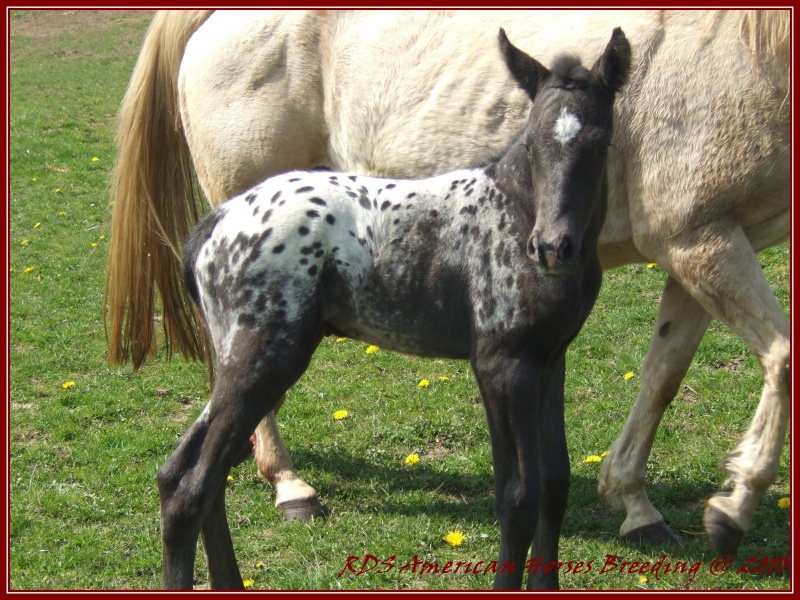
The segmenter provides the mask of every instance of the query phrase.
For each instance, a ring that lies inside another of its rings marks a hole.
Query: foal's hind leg
[[[228,588],[241,588],[242,584],[225,518],[224,490],[229,469],[241,455],[260,419],[276,406],[281,396],[305,371],[319,339],[318,332],[303,331],[298,327],[294,333],[299,343],[282,345],[279,353],[270,353],[262,343],[268,334],[252,332],[249,339],[237,338],[237,348],[243,349],[231,364],[220,366],[218,380],[208,406],[179,443],[178,447],[158,473],[158,480],[161,508],[163,573],[162,586],[169,589],[189,589],[192,585],[194,557],[198,537],[202,530],[212,585]]]
[[[222,369],[209,405],[180,441],[177,448],[158,472],[158,481],[161,509],[162,558],[163,562],[162,585],[165,589],[191,589],[196,545],[202,528],[209,560],[222,559],[223,564],[214,563],[209,565],[213,583],[223,582],[226,587],[243,587],[237,567],[234,572],[225,572],[225,565],[230,566],[233,549],[227,527],[221,528],[221,520],[225,518],[223,496],[229,469],[240,455],[264,410],[262,402],[251,386],[244,387],[236,385],[238,378],[230,376],[226,370]],[[277,403],[278,395],[273,395],[272,404]]]
[[[657,429],[665,411],[676,395],[711,319],[707,311],[673,279],[669,277],[664,290],[655,329],[641,372],[641,389],[623,431],[611,447],[611,452],[601,466],[598,493],[610,504],[625,508],[626,518],[620,529],[620,536],[627,541],[651,543],[655,544],[675,540],[675,535],[648,499],[645,489],[646,465]]]

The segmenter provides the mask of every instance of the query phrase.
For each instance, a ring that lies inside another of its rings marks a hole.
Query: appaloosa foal
[[[226,521],[224,493],[228,472],[248,444],[256,425],[302,375],[323,335],[333,333],[376,343],[385,348],[421,355],[470,359],[484,400],[493,448],[497,517],[500,524],[499,564],[514,563],[517,568],[496,573],[495,588],[520,588],[528,546],[547,561],[557,561],[558,539],[567,501],[569,469],[563,419],[565,351],[592,309],[602,278],[596,247],[606,208],[605,156],[612,136],[612,102],[629,74],[630,46],[622,31],[616,28],[603,54],[589,71],[573,58],[561,57],[550,71],[509,43],[502,29],[499,42],[509,71],[534,102],[527,125],[499,162],[482,169],[462,170],[424,180],[388,180],[325,172],[291,172],[266,181],[209,213],[196,228],[185,248],[185,280],[206,318],[216,353],[219,377],[210,402],[158,474],[161,509],[164,588],[190,588],[197,538],[202,532],[212,588],[243,587]],[[528,577],[528,588],[558,588],[556,569]]]

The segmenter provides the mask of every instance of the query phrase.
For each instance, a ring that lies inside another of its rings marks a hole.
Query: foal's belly
[[[336,333],[377,345],[385,349],[423,356],[465,359],[469,358],[473,334],[472,313],[464,284],[453,270],[434,267],[435,275],[428,270],[429,264],[418,270],[409,262],[400,270],[384,265],[376,265],[362,288],[344,301],[326,307],[326,324]]]

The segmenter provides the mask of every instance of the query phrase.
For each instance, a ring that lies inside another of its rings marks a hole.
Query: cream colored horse
[[[180,244],[197,215],[189,180],[192,162],[205,196],[213,206],[276,172],[319,165],[372,176],[419,177],[486,162],[499,155],[526,117],[529,102],[510,80],[504,83],[492,32],[503,26],[521,48],[545,62],[562,51],[573,50],[589,63],[613,27],[622,26],[635,49],[632,75],[616,106],[614,151],[609,159],[609,210],[599,247],[604,269],[634,262],[656,262],[669,274],[650,347],[641,370],[642,386],[626,425],[601,469],[599,494],[628,511],[619,533],[626,538],[660,541],[674,535],[648,499],[644,487],[646,463],[660,419],[674,397],[712,317],[720,320],[746,341],[762,367],[764,391],[749,429],[722,462],[733,489],[709,499],[703,523],[718,552],[733,553],[749,528],[759,500],[775,478],[789,418],[790,352],[789,324],[759,266],[754,252],[786,240],[789,230],[790,166],[790,11],[575,11],[241,12],[168,11],[157,14],[146,39],[121,110],[112,239],[107,278],[107,301],[112,362],[132,358],[137,368],[154,348],[155,281],[162,298],[167,347],[195,357],[203,356],[206,344],[182,295],[179,273]],[[257,429],[256,461],[260,474],[276,487],[276,502],[287,516],[320,514],[315,490],[295,474],[271,413]]]

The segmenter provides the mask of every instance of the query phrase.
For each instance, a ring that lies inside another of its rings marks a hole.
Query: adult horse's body
[[[615,152],[609,163],[609,208],[598,251],[604,269],[632,262],[656,262],[669,273],[648,355],[641,370],[642,387],[627,424],[602,467],[599,490],[607,500],[624,505],[627,515],[619,533],[626,537],[657,540],[673,535],[644,491],[645,467],[658,423],[676,393],[712,317],[719,319],[745,340],[761,365],[765,388],[749,430],[722,462],[734,485],[730,494],[711,497],[705,515],[706,530],[720,552],[733,552],[750,524],[759,500],[775,477],[789,417],[789,324],[762,273],[754,252],[787,239],[790,194],[789,11],[610,11],[438,12],[217,12],[159,13],[147,38],[120,116],[120,145],[108,287],[112,361],[132,358],[138,367],[153,347],[154,279],[162,295],[168,346],[198,357],[204,345],[180,296],[179,246],[194,216],[184,193],[191,159],[208,200],[214,205],[277,172],[320,165],[367,175],[419,177],[488,161],[499,154],[523,121],[529,102],[512,84],[493,79],[500,72],[491,34],[503,21],[519,46],[547,63],[553,55],[574,46],[585,61],[593,58],[610,27],[622,26],[634,47],[634,66],[628,87],[616,105]],[[315,491],[295,475],[271,413],[259,427],[256,460],[260,472],[276,486],[276,502],[290,515],[318,511]]]
[[[482,395],[491,436],[495,483],[495,510],[500,526],[500,547],[494,587],[520,589],[529,548],[549,565],[558,564],[558,540],[567,502],[570,472],[564,425],[565,353],[594,306],[603,276],[596,249],[607,203],[606,157],[612,136],[614,98],[629,74],[631,47],[618,27],[591,70],[570,55],[556,59],[552,72],[511,44],[500,29],[500,50],[510,73],[533,102],[526,126],[498,160],[485,168],[461,169],[426,179],[392,179],[313,171],[294,171],[270,178],[213,210],[195,227],[184,248],[184,278],[205,319],[214,346],[219,378],[208,405],[159,472],[164,588],[191,588],[198,535],[202,532],[212,588],[243,588],[223,507],[226,477],[259,423],[303,373],[324,334],[335,333],[418,355],[470,359]],[[558,569],[541,569],[528,577],[528,589],[558,589]]]

